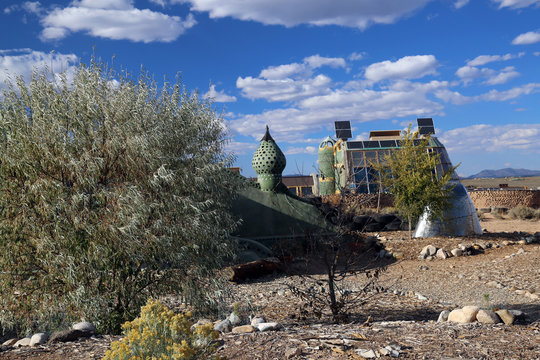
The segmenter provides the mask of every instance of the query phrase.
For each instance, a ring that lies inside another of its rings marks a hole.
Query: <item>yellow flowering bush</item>
[[[124,339],[111,343],[111,349],[107,351],[103,360],[170,360],[203,359],[210,358],[215,349],[213,342],[218,337],[218,333],[213,330],[212,324],[203,325],[192,328],[191,313],[176,314],[156,300],[150,299],[141,309],[141,313],[139,317],[122,325],[125,335]]]

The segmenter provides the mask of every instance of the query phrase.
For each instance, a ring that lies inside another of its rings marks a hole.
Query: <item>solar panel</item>
[[[335,128],[336,130],[341,129],[339,130],[345,129],[349,129],[351,128],[350,123],[349,121],[335,121]]]
[[[363,143],[362,141],[348,141],[347,144],[347,148],[350,149],[362,149],[364,148]]]
[[[380,148],[379,141],[364,141],[364,148]]]
[[[335,121],[336,137],[339,139],[348,139],[352,137],[351,127],[350,126],[350,122],[348,121]]]
[[[348,139],[352,137],[352,134],[350,129],[336,129],[336,137],[339,139]]]
[[[433,126],[422,126],[420,127],[419,128],[419,134],[422,135],[435,134],[435,130]]]
[[[380,144],[380,147],[396,147],[396,141],[394,140],[379,140]]]
[[[432,118],[418,118],[417,121],[418,126],[420,127],[429,126],[433,127],[434,126]]]

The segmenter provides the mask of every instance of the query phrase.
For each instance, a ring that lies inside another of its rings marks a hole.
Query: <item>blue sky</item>
[[[338,120],[351,120],[354,138],[366,139],[370,130],[402,129],[419,117],[433,117],[439,140],[444,143],[454,164],[461,162],[458,173],[469,175],[484,169],[515,168],[540,169],[540,0],[153,0],[10,1],[0,0],[0,88],[8,73],[29,76],[33,67],[46,64],[56,71],[68,71],[80,61],[88,62],[93,53],[106,62],[136,73],[143,66],[158,79],[173,78],[179,71],[186,87],[215,100],[215,109],[223,113],[230,132],[229,150],[235,153],[244,175],[252,176],[251,158],[268,123],[274,138],[287,156],[285,174],[314,172],[317,167],[317,147],[322,138],[334,134],[333,123]]]

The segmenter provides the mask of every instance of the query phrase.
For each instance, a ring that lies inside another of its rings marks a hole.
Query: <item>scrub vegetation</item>
[[[238,178],[225,168],[231,159],[224,152],[226,133],[221,117],[213,111],[212,104],[185,90],[180,81],[165,84],[160,88],[144,71],[139,77],[117,72],[94,60],[88,65],[80,64],[74,74],[51,74],[46,71],[35,71],[29,84],[20,78],[13,80],[0,98],[0,259],[0,322],[4,328],[15,327],[25,332],[37,328],[43,331],[61,327],[81,319],[93,322],[101,332],[118,333],[122,323],[136,317],[148,298],[166,294],[176,294],[196,309],[211,309],[219,283],[214,271],[235,251],[228,235],[237,225],[227,210],[239,184]]]

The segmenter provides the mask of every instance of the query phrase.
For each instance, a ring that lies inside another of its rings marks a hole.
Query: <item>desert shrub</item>
[[[130,322],[126,322],[123,326],[125,337],[119,341],[111,343],[111,349],[107,351],[103,360],[163,359],[208,359],[215,350],[214,340],[218,338],[218,333],[214,331],[212,324],[203,325],[192,328],[191,314],[176,314],[157,301],[150,299],[142,309],[139,317]]]
[[[34,72],[28,86],[21,77],[9,85],[0,98],[0,290],[0,321],[4,327],[18,324],[23,330],[38,326],[43,329],[60,326],[82,318],[94,322],[100,331],[119,332],[121,324],[134,318],[148,297],[168,293],[180,294],[185,302],[203,308],[219,283],[214,271],[233,250],[229,235],[236,223],[227,210],[241,180],[225,168],[231,159],[224,153],[225,129],[222,120],[212,108],[212,104],[185,90],[179,81],[159,88],[144,72],[139,78],[119,74],[94,60],[89,66],[80,65],[70,80],[66,74],[58,75],[53,83],[46,72]]]
[[[516,207],[511,209],[508,214],[510,218],[514,219],[518,219],[527,220],[533,219],[536,217],[535,210],[529,207],[525,207],[525,206],[520,205]]]

